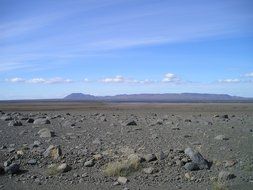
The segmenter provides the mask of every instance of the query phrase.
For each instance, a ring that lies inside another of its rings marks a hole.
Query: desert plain
[[[230,189],[253,189],[253,103],[138,103],[110,103],[88,102],[19,102],[0,102],[0,189],[12,190],[19,189],[62,189],[109,189],[120,189],[124,190],[147,189],[211,189],[215,190]]]

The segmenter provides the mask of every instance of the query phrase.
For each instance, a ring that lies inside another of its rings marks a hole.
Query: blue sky
[[[0,99],[60,98],[72,92],[79,92],[97,95],[106,95],[140,93],[171,93],[175,92],[222,93],[241,96],[253,97],[253,0],[182,0],[178,1],[166,0],[59,0],[0,0]]]

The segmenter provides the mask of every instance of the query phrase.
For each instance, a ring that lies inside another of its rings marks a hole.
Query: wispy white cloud
[[[4,81],[14,83],[25,82],[26,80],[22,78],[16,77],[15,78],[7,79]]]
[[[236,79],[221,79],[217,81],[220,83],[236,83],[243,82],[239,79],[235,78]]]
[[[246,77],[253,77],[253,72],[245,74]]]
[[[167,73],[167,75],[166,73],[162,81],[163,82],[170,82],[168,83],[175,82],[179,82],[180,80],[175,74],[171,73]]]
[[[13,78],[8,79],[4,80],[7,82],[16,83],[22,83],[39,84],[55,84],[66,83],[70,83],[74,82],[73,80],[69,79],[65,79],[60,77],[56,77],[48,79],[42,78],[36,78],[28,79],[28,80],[23,78],[15,77]]]
[[[122,76],[118,75],[117,76],[108,78],[104,78],[100,80],[101,82],[106,83],[122,83],[127,82],[127,79]]]

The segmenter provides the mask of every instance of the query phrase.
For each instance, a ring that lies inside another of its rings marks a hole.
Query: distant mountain
[[[86,101],[91,100],[96,100],[96,97],[92,95],[80,93],[73,93],[65,97],[64,98],[64,99],[69,100],[88,100]]]
[[[213,94],[191,93],[176,93],[154,94],[126,94],[111,96],[95,96],[87,94],[77,93],[72,93],[64,98],[64,100],[69,100],[73,101],[77,100],[88,101],[97,101],[128,102],[219,102],[226,101],[230,102],[239,101],[253,101],[253,98],[247,98],[235,96],[231,96],[226,94]]]

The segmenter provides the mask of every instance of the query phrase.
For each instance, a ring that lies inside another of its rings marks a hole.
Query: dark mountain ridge
[[[87,94],[77,93],[73,93],[63,98],[65,99],[63,100],[78,101],[96,101],[129,102],[196,102],[229,101],[253,101],[253,98],[248,98],[236,96],[231,96],[227,94],[217,94],[195,93],[175,93],[153,94],[123,94],[111,96],[95,96]]]

